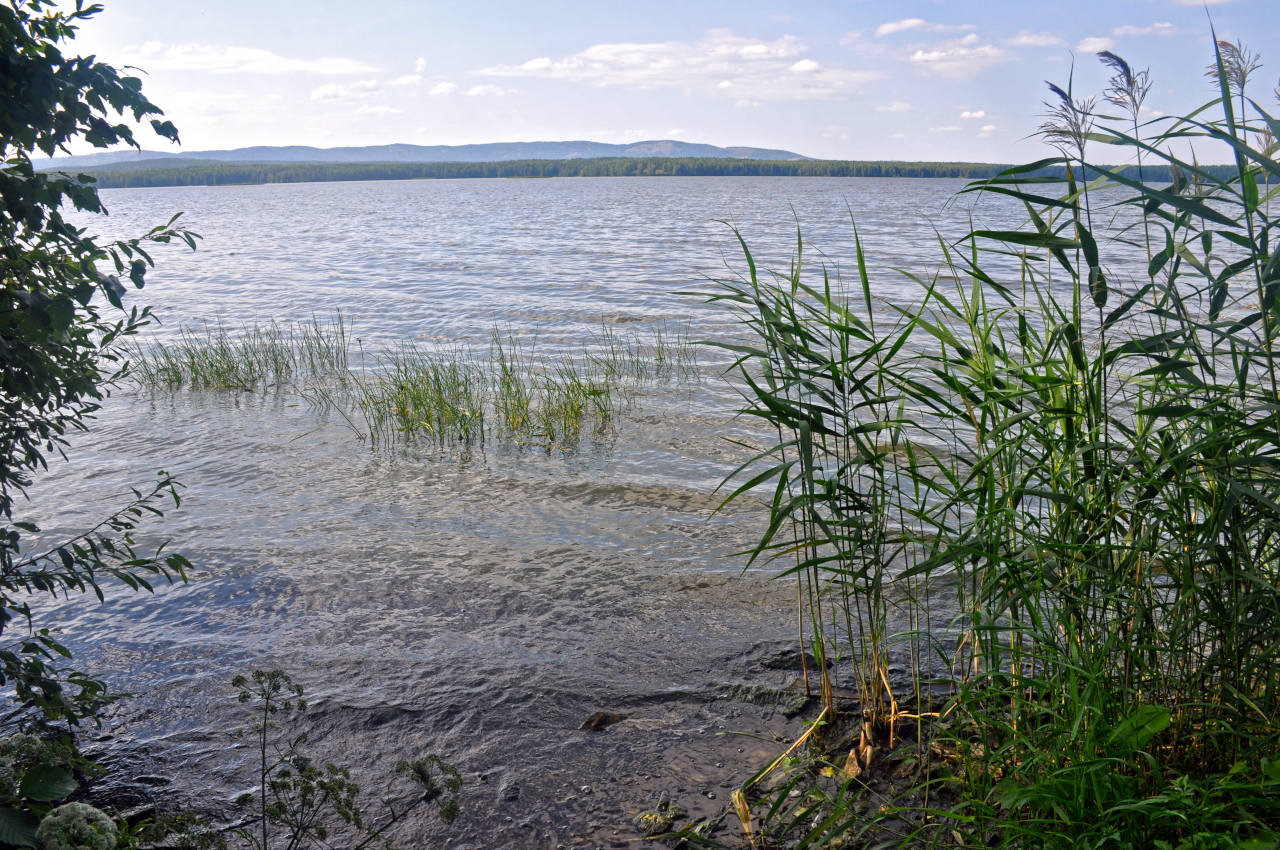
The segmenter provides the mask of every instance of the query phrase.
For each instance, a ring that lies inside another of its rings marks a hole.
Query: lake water
[[[398,836],[401,845],[475,847],[632,846],[638,838],[629,821],[665,790],[694,813],[718,812],[732,788],[799,733],[777,704],[799,673],[785,662],[795,640],[794,587],[741,567],[766,514],[746,501],[717,514],[717,485],[747,454],[725,437],[750,437],[719,353],[703,350],[696,379],[650,385],[618,419],[614,435],[568,452],[490,447],[461,455],[424,445],[374,452],[335,415],[321,415],[289,388],[219,393],[117,391],[93,428],[33,491],[33,514],[44,520],[48,539],[91,522],[163,468],[186,484],[184,506],[146,529],[194,562],[193,581],[149,595],[114,592],[103,606],[80,599],[49,607],[45,624],[62,626],[80,661],[129,693],[99,743],[117,782],[151,774],[156,795],[232,812],[229,800],[253,784],[251,750],[236,732],[247,720],[228,683],[234,674],[257,668],[284,668],[305,686],[313,704],[308,725],[315,753],[348,763],[375,793],[398,759],[434,751],[460,766],[465,776],[462,818],[452,828],[417,820]],[[195,254],[176,246],[157,252],[158,267],[131,302],[151,305],[163,323],[149,339],[169,339],[184,326],[309,319],[342,310],[367,357],[402,343],[484,349],[495,326],[536,342],[540,357],[578,348],[605,324],[627,330],[687,323],[694,338],[729,339],[739,332],[730,313],[679,293],[745,269],[729,224],[739,228],[763,267],[786,268],[801,227],[809,253],[834,269],[853,270],[853,219],[869,254],[876,296],[890,302],[916,298],[916,287],[888,266],[928,274],[938,266],[937,232],[956,237],[976,221],[1004,225],[1012,211],[994,199],[954,198],[961,181],[788,178],[620,178],[616,179],[422,181],[106,191],[111,216],[88,221],[91,231],[117,237],[140,232],[178,212],[204,238]],[[597,709],[625,713],[629,719],[598,733],[578,728]]]

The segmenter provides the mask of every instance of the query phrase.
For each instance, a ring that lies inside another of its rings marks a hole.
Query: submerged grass
[[[248,389],[340,374],[347,370],[349,353],[348,326],[340,313],[324,320],[314,316],[310,322],[257,324],[233,334],[221,324],[205,326],[202,332],[183,328],[176,342],[155,344],[134,350],[131,357],[132,377],[140,385],[149,389]]]
[[[159,343],[133,352],[131,374],[136,383],[150,390],[296,388],[317,408],[337,412],[358,436],[384,448],[410,439],[476,445],[492,440],[551,448],[573,448],[585,437],[608,433],[616,415],[645,384],[697,378],[696,352],[684,327],[661,324],[626,334],[606,324],[585,343],[577,356],[563,355],[549,362],[535,357],[532,343],[524,343],[512,333],[494,329],[487,355],[463,348],[429,350],[408,344],[361,361],[359,372],[350,367],[349,323],[339,314],[330,319],[283,325],[274,322],[233,333],[221,325],[207,326],[200,332],[184,329],[175,343]]]
[[[807,760],[790,756],[754,776],[733,797],[751,845],[1186,848],[1280,846],[1280,272],[1276,119],[1244,93],[1245,75],[1231,65],[1243,50],[1218,43],[1211,71],[1218,97],[1190,116],[1138,123],[1149,77],[1110,53],[1101,57],[1116,73],[1107,98],[1125,114],[1113,119],[1058,87],[1045,135],[1060,155],[967,187],[1018,199],[1028,213],[1025,227],[1012,231],[974,230],[956,242],[938,241],[944,267],[935,277],[912,277],[920,291],[915,305],[892,305],[888,323],[858,243],[855,286],[829,275],[808,279],[800,239],[789,271],[766,275],[742,241],[746,272],[706,296],[737,311],[754,342],[734,348],[749,414],[773,425],[777,438],[739,471],[731,499],[771,486],[771,522],[749,557],[772,560],[796,579],[804,645],[818,660],[811,685],[823,702]],[[1097,144],[1194,177],[1159,187],[1090,160]],[[1235,176],[1222,179],[1174,154],[1190,140],[1219,145],[1236,164]],[[1048,165],[1066,166],[1066,180],[1029,176]],[[1119,271],[1136,251],[1146,271],[1131,278]],[[906,680],[890,676],[890,657],[908,659]],[[939,629],[933,612],[941,607],[958,613]],[[1100,223],[1119,211],[1125,224],[1110,231]]]
[[[615,348],[602,354],[594,345],[576,357],[565,355],[548,363],[538,359],[513,334],[493,331],[487,359],[461,349],[436,355],[411,348],[402,349],[389,363],[353,381],[363,427],[348,419],[356,433],[383,447],[406,439],[425,438],[439,443],[482,444],[487,440],[552,449],[576,447],[584,437],[601,435],[611,430],[616,410],[626,404],[645,383],[694,374],[693,346],[682,347],[679,365],[672,365],[670,343],[660,359],[636,341]]]

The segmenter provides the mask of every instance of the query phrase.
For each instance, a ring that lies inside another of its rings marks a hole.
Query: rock
[[[597,711],[589,716],[578,729],[582,730],[595,731],[600,731],[627,718],[626,714],[602,711]]]
[[[499,790],[502,800],[510,802],[517,800],[520,795],[520,787],[518,783],[514,781],[507,781],[502,784]]]

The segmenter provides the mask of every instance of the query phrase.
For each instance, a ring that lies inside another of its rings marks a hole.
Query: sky
[[[265,145],[459,144],[515,141],[582,140],[621,143],[655,139],[778,148],[820,158],[1012,162],[1046,154],[1034,131],[1044,119],[1047,79],[1082,96],[1100,93],[1110,75],[1094,54],[1109,49],[1150,74],[1154,84],[1146,106],[1150,118],[1193,108],[1214,96],[1204,72],[1212,57],[1210,18],[1220,39],[1240,40],[1263,56],[1254,96],[1274,105],[1280,72],[1280,0],[1047,0],[964,2],[953,0],[775,0],[614,2],[454,0],[307,0],[103,0],[104,11],[81,26],[74,52],[143,71],[144,92],[178,126],[185,151]],[[166,143],[154,138],[143,147],[163,150]]]

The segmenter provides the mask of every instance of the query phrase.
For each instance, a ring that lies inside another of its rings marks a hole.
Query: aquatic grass
[[[337,413],[357,436],[383,448],[414,439],[479,446],[492,439],[522,445],[572,450],[585,437],[597,437],[611,430],[618,410],[630,404],[641,387],[662,381],[697,379],[696,353],[684,326],[653,325],[646,336],[635,330],[626,335],[605,324],[578,352],[548,363],[534,357],[530,346],[510,331],[493,330],[487,355],[464,348],[436,350],[406,344],[382,354],[361,355],[359,371],[352,370],[348,321],[337,313],[327,320],[314,316],[308,322],[255,324],[234,334],[221,324],[204,326],[202,333],[185,327],[175,342],[160,342],[132,351],[131,376],[137,385],[152,390],[247,390],[271,387],[296,389],[318,413]]]
[[[306,378],[340,375],[346,371],[348,362],[347,324],[339,313],[326,320],[314,316],[309,322],[256,324],[234,334],[221,324],[205,325],[202,332],[183,327],[174,343],[157,342],[131,351],[131,376],[138,385],[151,390],[185,388],[210,390],[227,389],[252,389],[267,385],[278,385]]]
[[[613,326],[605,324],[592,338],[592,351],[588,355],[589,364],[607,381],[614,382],[625,380],[640,382],[672,379],[683,380],[697,377],[697,346],[692,342],[686,325],[664,322],[651,325],[644,335],[636,329],[625,335]]]
[[[1280,813],[1280,399],[1280,252],[1273,251],[1280,223],[1273,215],[1276,119],[1242,90],[1257,58],[1239,46],[1215,44],[1216,99],[1190,115],[1140,124],[1134,119],[1148,80],[1111,53],[1101,58],[1120,76],[1111,89],[1129,113],[1116,119],[1095,112],[1091,101],[1057,87],[1047,137],[1060,154],[967,187],[1017,199],[1028,213],[1021,230],[975,229],[954,243],[940,238],[941,267],[932,275],[908,275],[920,292],[914,304],[880,305],[855,232],[855,281],[806,265],[799,234],[792,267],[775,275],[760,270],[740,235],[745,271],[706,296],[737,311],[749,339],[730,346],[749,415],[771,425],[777,438],[740,468],[729,499],[770,489],[771,520],[748,559],[774,561],[781,575],[796,577],[803,643],[819,661],[813,689],[823,701],[821,744],[840,743],[847,753],[807,787],[752,777],[736,798],[739,817],[768,840],[809,848],[856,838],[879,844],[1027,847],[1142,847],[1275,846]],[[866,810],[851,807],[879,788],[872,764],[892,753],[914,778],[914,791]],[[1167,167],[1178,179],[1160,186],[1090,159],[1097,144]],[[1237,165],[1227,178],[1177,154],[1189,139],[1218,144]],[[890,659],[906,657],[910,680],[892,678]],[[1143,270],[1130,278],[1119,271],[1136,251]],[[934,609],[954,610],[951,623],[934,624]],[[1065,168],[1066,179],[1043,176],[1048,165]]]
[[[414,346],[404,346],[388,357],[388,368],[369,389],[361,401],[362,406],[373,406],[395,432],[408,435],[425,434],[441,442],[453,441],[465,443],[483,442],[486,399],[485,386],[486,376],[464,351],[456,349],[444,352],[426,352]]]
[[[696,375],[696,362],[686,336],[663,328],[654,331],[663,342],[662,363],[655,366],[658,348],[648,349],[636,334],[628,338],[604,329],[575,355],[565,354],[551,361],[535,357],[531,345],[508,330],[493,329],[486,355],[465,348],[436,353],[406,346],[390,357],[374,358],[369,369],[350,378],[351,413],[341,411],[352,431],[380,447],[391,447],[405,440],[420,439],[476,445],[492,442],[552,450],[573,450],[585,439],[601,437],[612,430],[618,411],[630,404],[643,385]],[[340,393],[316,391],[313,401],[319,407],[341,406]]]

